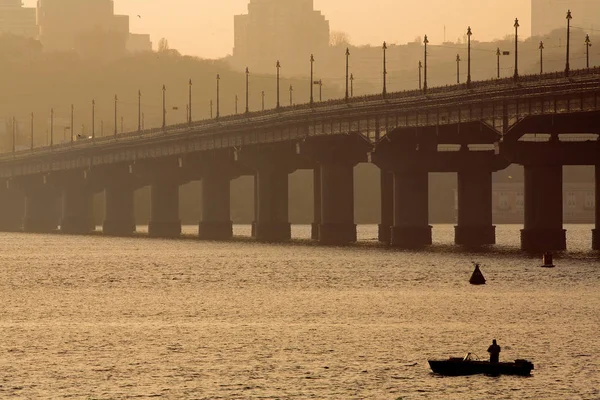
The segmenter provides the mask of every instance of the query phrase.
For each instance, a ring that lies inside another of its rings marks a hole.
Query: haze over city
[[[600,314],[600,23],[599,0],[0,0],[0,368],[0,398],[51,399],[387,399],[598,399],[600,395],[600,342],[597,338]]]
[[[531,11],[529,2],[521,0],[430,0],[426,2],[399,0],[374,0],[367,3],[361,0],[314,0],[315,9],[321,11],[330,22],[332,31],[347,32],[353,45],[367,44],[378,45],[384,40],[390,43],[406,43],[426,33],[432,43],[442,43],[446,26],[446,40],[453,40],[464,35],[467,26],[471,25],[475,33],[474,40],[489,41],[513,33],[512,24],[516,16],[522,21],[522,36],[528,36],[531,31],[530,25]],[[182,53],[208,58],[219,58],[232,53],[234,32],[233,15],[247,13],[248,0],[227,0],[210,5],[208,1],[188,0],[115,0],[115,13],[131,16],[131,31],[138,33],[150,33],[155,46],[161,37],[167,38],[171,46]],[[37,0],[24,0],[25,6],[34,7]]]

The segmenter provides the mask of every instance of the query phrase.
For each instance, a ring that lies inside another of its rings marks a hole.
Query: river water
[[[323,248],[301,241],[285,245],[258,244],[242,238],[231,242],[202,242],[195,240],[162,240],[20,234],[0,234],[0,398],[45,399],[49,398],[96,399],[151,398],[190,399],[600,399],[600,255],[591,252],[591,226],[568,226],[570,251],[556,258],[557,269],[539,269],[540,259],[519,253],[519,226],[498,226],[498,247],[487,253],[459,253],[452,245],[453,227],[435,226],[433,248],[422,252],[392,251],[375,244],[376,226],[359,226],[360,245],[343,248]],[[426,359],[461,356],[469,350],[483,358],[493,337],[502,345],[501,360],[528,359],[536,364],[532,377],[437,377],[430,372]],[[480,288],[468,285],[473,261],[479,261],[489,284]],[[309,237],[308,226],[294,226],[294,237]],[[248,226],[235,226],[236,235],[250,234]]]

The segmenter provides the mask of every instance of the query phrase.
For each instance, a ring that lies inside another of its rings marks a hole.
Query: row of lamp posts
[[[427,49],[429,42],[426,34],[423,41],[424,45],[424,61],[418,65],[419,79],[419,90],[426,94],[428,89],[427,74]],[[349,71],[349,62],[350,52],[348,47],[346,51],[345,98],[347,102],[353,95],[354,76]],[[314,55],[310,56],[310,104],[314,105],[314,86],[319,84],[319,101],[322,101],[322,80],[314,80]],[[570,9],[567,13],[567,35],[565,76],[569,77],[570,69],[570,32],[572,16]],[[468,26],[467,33],[468,68],[466,84],[467,88],[471,88],[471,43],[472,29]],[[382,46],[383,54],[383,83],[382,94],[383,98],[387,98],[387,45],[385,41]],[[518,35],[519,21],[515,18],[515,65],[513,78],[516,82],[519,78],[518,63]],[[187,112],[187,123],[192,124],[192,82],[190,78],[189,85]],[[220,118],[220,74],[216,75],[216,119]],[[281,108],[280,97],[280,73],[281,65],[279,59],[276,63],[277,79],[277,86],[276,109]],[[166,128],[166,86],[162,85],[162,129]],[[114,95],[114,135],[116,139],[118,132],[118,96]],[[138,90],[138,131],[143,130],[143,114],[141,110],[141,101],[142,93]],[[249,70],[247,66],[245,70],[246,80],[245,113],[249,113]],[[589,69],[589,49],[592,44],[588,33],[585,38],[586,52],[586,68]],[[92,139],[95,139],[95,100],[92,100]],[[539,45],[540,55],[540,74],[543,74],[543,55],[544,45],[542,40]],[[497,57],[497,75],[500,79],[500,54],[510,54],[502,51],[498,48],[496,53]],[[53,130],[54,110],[51,108],[50,146],[53,146]],[[71,104],[71,125],[68,129],[71,133],[71,143],[74,139],[73,131],[74,107]],[[458,53],[456,58],[457,66],[457,84],[460,84],[460,65],[461,59]],[[33,112],[31,118],[31,147],[33,150]],[[293,105],[293,88],[290,84],[290,105]],[[262,110],[264,111],[265,92],[262,90]],[[211,99],[210,104],[210,114],[213,118],[213,103]],[[13,122],[13,153],[15,150],[14,126]],[[236,115],[238,99],[236,94]],[[423,71],[423,80],[420,78]]]

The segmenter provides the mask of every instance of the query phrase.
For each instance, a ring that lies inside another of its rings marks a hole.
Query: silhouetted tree
[[[336,47],[337,46],[348,46],[351,44],[349,35],[345,32],[341,31],[332,31],[330,34],[330,46]]]

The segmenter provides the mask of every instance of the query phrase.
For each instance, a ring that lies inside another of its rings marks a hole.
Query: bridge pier
[[[69,180],[65,181],[62,190],[62,217],[60,227],[61,233],[72,234],[87,234],[95,230],[95,224],[93,216],[93,192],[89,187],[85,177],[81,171],[76,174],[69,174]]]
[[[255,232],[257,240],[273,242],[291,240],[291,224],[289,223],[288,200],[288,180],[289,170],[283,166],[274,164],[272,165],[261,165],[257,170],[257,177],[255,190],[257,194],[257,211]]]
[[[394,176],[392,172],[384,170],[380,170],[381,194],[381,223],[379,224],[378,235],[378,240],[383,243],[390,243],[391,239],[391,228],[394,222]]]
[[[223,172],[223,168],[206,168],[202,178],[202,219],[199,225],[199,238],[206,240],[226,240],[233,238],[233,232],[230,211],[230,198],[231,176],[228,172]]]
[[[22,194],[16,190],[11,189],[7,183],[0,190],[0,231],[5,232],[18,232],[22,230],[23,218],[23,212],[24,198]]]
[[[592,233],[593,241],[593,250],[600,250],[600,165],[596,165],[595,170],[595,228]]]
[[[112,181],[108,183],[105,189],[105,220],[103,224],[103,234],[111,236],[130,236],[135,232],[136,228],[134,212],[134,195],[135,189],[132,177],[128,174],[125,176],[112,176]]]
[[[422,167],[417,167],[413,168],[404,168],[394,171],[394,225],[391,230],[391,245],[395,247],[408,248],[413,248],[427,246],[432,244],[432,228],[429,224],[428,201],[429,190],[428,185],[428,171]]]
[[[328,136],[327,135],[305,139],[298,147],[298,153],[318,163],[319,175],[315,180],[315,212],[319,212],[320,203],[320,217],[315,216],[315,223],[319,222],[318,237],[319,243],[326,245],[343,245],[356,242],[357,238],[356,225],[354,221],[354,166],[361,162],[367,162],[367,152],[372,149],[371,144],[359,135]]]
[[[58,227],[58,197],[54,188],[46,183],[47,182],[27,182],[22,185],[25,195],[25,213],[23,221],[23,231],[33,233],[48,233],[57,231]]]
[[[321,223],[319,227],[319,242],[328,245],[342,245],[356,242],[357,238],[356,224],[354,222],[354,164],[333,161],[329,162],[321,163],[320,167],[321,173]]]
[[[525,165],[525,221],[524,228],[521,232],[521,246],[524,251],[541,252],[566,249],[566,231],[563,227],[563,173],[561,165]]]
[[[490,245],[495,244],[495,227],[492,222],[492,173],[482,168],[473,168],[472,170],[466,171],[460,171],[458,174],[458,223],[455,229],[455,243],[458,245],[473,246]]]
[[[313,221],[311,228],[311,240],[319,240],[319,227],[321,223],[321,215],[322,211],[321,202],[321,171],[318,165],[313,169],[313,216],[314,214]]]
[[[179,217],[179,182],[177,176],[161,176],[153,182],[151,186],[151,218],[148,225],[148,232],[150,237],[171,238],[178,238],[181,234],[181,221]]]

